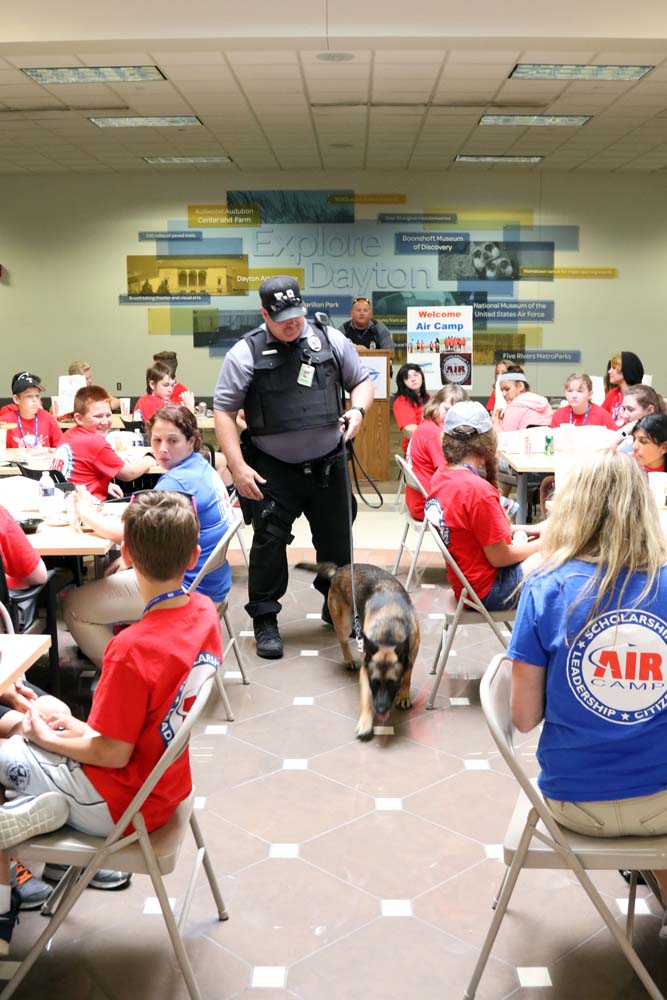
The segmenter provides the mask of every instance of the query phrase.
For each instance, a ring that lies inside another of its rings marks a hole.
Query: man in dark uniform
[[[350,314],[352,318],[341,325],[340,330],[352,343],[367,350],[389,350],[393,352],[394,347],[391,333],[384,324],[372,318],[372,308],[369,298],[359,297],[353,300]]]
[[[373,383],[350,342],[337,330],[309,324],[298,283],[288,275],[265,279],[260,288],[262,325],[237,342],[226,356],[214,393],[215,430],[246,511],[251,515],[254,532],[249,564],[249,599],[246,609],[253,620],[258,655],[271,659],[283,656],[283,646],[276,619],[288,581],[287,545],[293,540],[291,530],[294,520],[303,513],[310,524],[317,560],[348,564],[351,554],[346,493],[346,456],[340,441],[354,439],[373,400]],[[248,428],[239,442],[235,416],[243,407]],[[329,581],[315,581],[324,596],[323,619],[329,621],[326,600]],[[341,385],[350,392],[351,406],[343,417]]]

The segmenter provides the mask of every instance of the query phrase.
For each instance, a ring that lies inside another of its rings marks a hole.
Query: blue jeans
[[[490,592],[480,601],[488,611],[499,611],[516,608],[519,594],[514,592],[523,579],[521,563],[517,563],[499,569],[495,580]]]

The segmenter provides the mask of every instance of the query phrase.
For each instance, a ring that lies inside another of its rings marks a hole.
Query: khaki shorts
[[[617,800],[580,802],[576,803],[553,800],[545,797],[545,803],[560,825],[583,835],[605,837],[644,836],[657,836],[667,834],[667,791],[661,791],[650,795]]]

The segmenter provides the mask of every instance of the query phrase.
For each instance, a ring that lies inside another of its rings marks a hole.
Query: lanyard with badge
[[[25,433],[20,413],[18,413],[17,418],[18,426],[22,442],[24,447],[28,447],[25,438]],[[34,434],[34,441],[37,446],[39,443],[38,414],[36,412],[34,419],[35,423]]]
[[[297,377],[297,383],[308,388],[312,387],[315,371],[315,367],[310,363],[312,359],[308,351],[304,350],[302,355],[303,359]],[[322,344],[317,334],[311,333],[307,339],[308,346],[313,352],[318,353],[322,350]]]
[[[145,606],[143,612],[144,615],[154,607],[160,603],[186,594],[187,592],[182,588],[162,593],[149,600]]]

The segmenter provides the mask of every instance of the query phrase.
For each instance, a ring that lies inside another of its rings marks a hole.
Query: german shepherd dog
[[[363,654],[360,666],[360,716],[355,735],[361,740],[371,740],[375,715],[380,723],[386,721],[394,703],[402,710],[411,708],[410,683],[413,666],[418,652],[420,635],[418,621],[411,601],[404,587],[388,572],[369,564],[354,564],[354,579],[357,608],[362,628]],[[297,568],[308,570],[331,582],[328,598],[328,606],[347,670],[357,669],[349,644],[353,615],[352,589],[350,566],[337,567],[332,563],[298,563]]]

